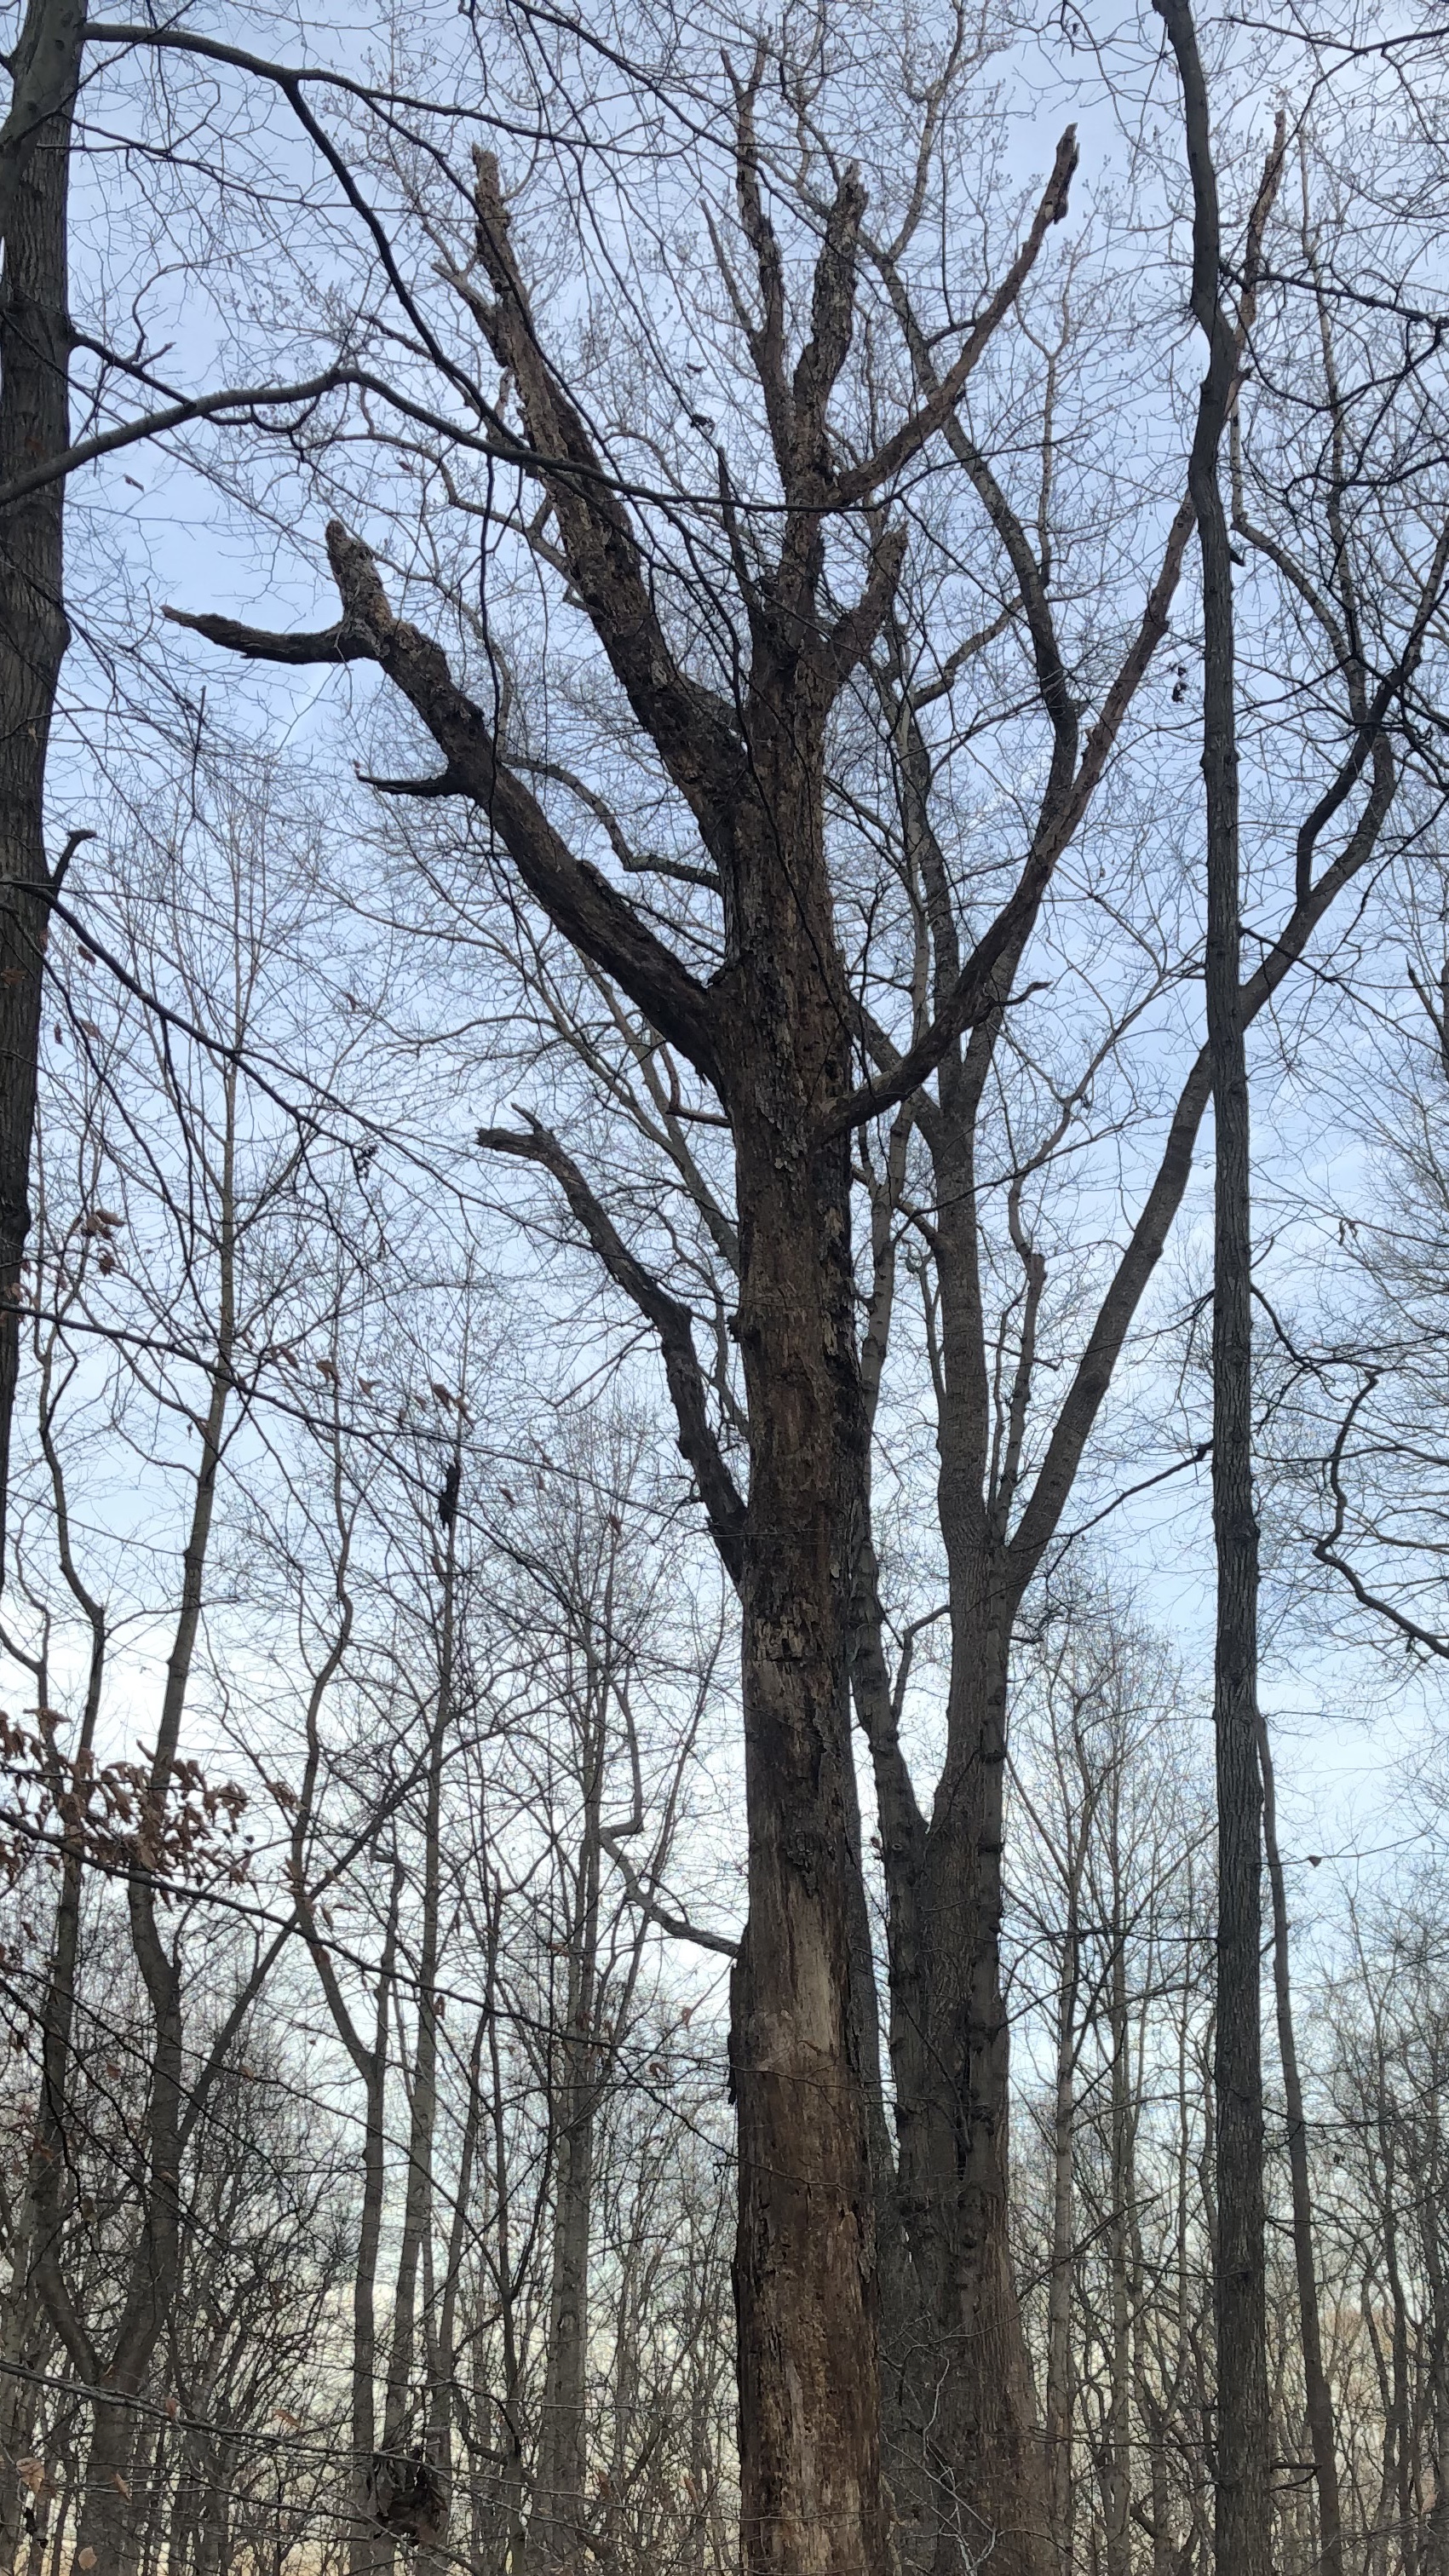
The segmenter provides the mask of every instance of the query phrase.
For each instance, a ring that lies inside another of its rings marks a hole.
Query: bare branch
[[[739,1946],[735,1940],[697,1925],[660,1903],[656,1894],[645,1886],[623,1847],[621,1834],[606,1827],[600,1831],[600,1843],[622,1876],[629,1900],[643,1916],[672,1938],[685,1941],[732,1960],[737,1959]]]
[[[178,398],[174,403],[78,442],[15,477],[0,490],[0,508],[6,508],[29,493],[64,478],[92,462],[197,421],[212,419],[231,413],[246,414],[315,402],[327,393],[348,386],[360,387],[392,400],[388,387],[357,370],[340,366],[296,384],[227,388],[211,394]]]
[[[491,724],[454,680],[442,647],[391,611],[371,551],[335,520],[327,529],[328,551],[344,612],[336,627],[303,636],[273,635],[220,618],[167,611],[166,615],[235,653],[286,664],[355,659],[375,660],[420,716],[444,756],[445,774],[485,813],[533,896],[561,933],[617,980],[661,1032],[711,1082],[717,1079],[713,999],[598,870],[574,858],[535,796],[500,757]]]
[[[1079,161],[1075,126],[1069,126],[1058,144],[1054,165],[1028,233],[1004,279],[971,328],[960,352],[927,400],[867,461],[838,478],[835,488],[836,503],[847,506],[866,499],[912,460],[953,414],[973,370],[997,328],[1016,301],[1036,261],[1047,231],[1066,216],[1071,178]]]
[[[491,302],[464,272],[449,272],[450,281],[468,304],[500,365],[511,373],[526,422],[532,464],[552,503],[569,575],[631,705],[709,840],[723,830],[743,769],[743,750],[728,707],[680,670],[659,620],[634,533],[622,503],[609,488],[582,414],[553,371],[540,345],[525,287],[515,258],[496,159],[482,150],[474,155],[477,259],[493,287]]]
[[[743,1572],[746,1508],[723,1457],[709,1417],[705,1381],[694,1343],[691,1309],[670,1295],[630,1251],[580,1169],[556,1136],[530,1115],[526,1132],[488,1128],[477,1131],[481,1148],[536,1163],[558,1182],[576,1219],[606,1270],[655,1330],[678,1423],[680,1449],[695,1476],[718,1552],[732,1582],[738,1587]]]

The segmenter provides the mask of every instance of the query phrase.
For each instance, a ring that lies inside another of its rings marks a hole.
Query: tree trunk
[[[55,1920],[41,2016],[41,2070],[33,2138],[10,2248],[10,2279],[0,2334],[0,2423],[0,2452],[11,2461],[29,2451],[40,2399],[39,2386],[24,2375],[40,2368],[53,2327],[56,2294],[66,2304],[60,2258],[68,2166],[66,2131],[77,2007],[91,1758],[100,1714],[107,1641],[103,1609],[81,1581],[70,1550],[64,1483],[47,1416],[48,1385],[42,1377],[41,1440],[54,1483],[62,1569],[91,1626],[91,1648],[85,1705],[79,1734],[68,1765],[62,1763],[52,1726],[42,1721],[62,1839]],[[0,2566],[13,2567],[23,2532],[19,2491],[5,2480],[0,2483]],[[78,2314],[67,2342],[72,2361],[93,2377],[94,2356]],[[41,1707],[49,1706],[48,1667],[43,1656],[36,1672]]]
[[[827,592],[825,528],[841,497],[827,407],[852,345],[863,190],[854,164],[842,174],[816,260],[809,339],[789,370],[780,252],[765,205],[753,117],[766,51],[751,81],[736,82],[737,200],[766,319],[748,332],[786,505],[773,564],[737,570],[750,653],[727,700],[677,664],[635,530],[560,374],[543,359],[495,162],[476,155],[476,257],[492,295],[457,280],[497,362],[509,370],[573,587],[636,717],[699,826],[722,901],[726,955],[706,988],[594,869],[581,869],[433,642],[391,611],[373,557],[336,522],[328,538],[345,624],[300,645],[210,618],[189,621],[218,641],[271,658],[377,658],[445,749],[448,780],[486,809],[533,897],[717,1092],[733,1137],[740,1248],[739,1334],[748,1418],[751,1493],[744,1515],[714,1441],[685,1309],[659,1293],[609,1224],[585,1213],[576,1167],[530,1132],[483,1131],[482,1142],[562,1169],[575,1213],[662,1335],[686,1454],[741,1592],[749,1914],[733,1981],[732,2076],[738,2111],[740,2209],[736,2253],[743,2564],[752,2576],[876,2576],[891,2560],[889,2500],[882,2474],[875,2223],[863,2041],[870,2017],[856,1991],[849,1668],[867,1425],[857,1345],[850,1219],[852,1127],[890,1103],[854,1085],[855,1000],[839,949],[825,848],[826,728],[832,706],[885,623],[904,560],[904,525],[871,526],[868,579],[843,617]],[[951,1789],[966,1842],[942,1853],[942,1878],[968,1857],[973,1933],[947,1978],[972,2014],[970,2108],[951,2070],[933,2135],[932,2206],[969,2212],[958,2283],[940,2269],[931,2295],[948,2324],[948,2353],[976,2375],[965,2412],[981,2423],[1023,2403],[1026,2371],[1004,2234],[1006,2036],[995,1963],[1005,1648],[999,1686]],[[1069,131],[991,323],[1003,318],[1067,199],[1076,145]],[[947,1030],[968,1025],[1011,936],[1000,920],[948,999]],[[894,475],[959,395],[976,342],[940,394],[901,428],[879,470]],[[1050,841],[1035,847],[1013,902],[1024,914],[1056,861]],[[966,1773],[981,1781],[985,1833],[969,1825]],[[958,2141],[969,2143],[974,2172],[963,2190],[953,2172]],[[1004,2517],[1003,2532],[1020,2528],[1015,2470]],[[939,1060],[934,1038],[907,1090]]]
[[[560,2088],[554,2189],[547,2362],[530,2538],[530,2557],[551,2576],[574,2576],[583,2561],[587,2520],[586,2471],[586,2369],[588,2322],[588,2277],[592,2219],[594,2126],[593,2079],[581,2062],[586,2050],[565,2040],[567,2069]]]
[[[1289,1931],[1285,1883],[1277,1832],[1275,1781],[1267,1723],[1260,1715],[1259,1743],[1263,1796],[1263,1826],[1272,1911],[1274,1988],[1280,2057],[1284,2085],[1295,2266],[1307,2414],[1318,2503],[1319,2565],[1323,2576],[1343,2576],[1341,2513],[1333,2400],[1323,2361],[1315,2261],[1307,2135],[1293,2015]]]
[[[33,2433],[39,2410],[39,2389],[19,2372],[35,2368],[30,2351],[36,2314],[28,2280],[28,2251],[17,2246],[0,2332],[0,2361],[10,2364],[0,2385],[0,2454],[8,2464],[0,2478],[0,2568],[12,2570],[25,2537],[25,2491],[8,2466],[31,2452]]]
[[[459,2291],[474,2220],[474,2178],[479,2159],[482,2116],[481,2065],[489,2012],[486,2002],[479,2013],[468,2063],[467,2092],[444,2277],[441,2290],[434,2367],[431,2371],[424,2451],[440,2477],[451,2529],[456,2409],[462,2356],[457,2325]],[[453,2554],[447,2548],[419,2547],[415,2563],[430,2576],[443,2576]]]
[[[1426,2521],[1424,2561],[1427,2576],[1449,2576],[1449,2280],[1446,2276],[1442,2222],[1444,2207],[1444,2176],[1440,2125],[1437,2117],[1433,2120],[1420,2224],[1429,2292],[1427,2326],[1427,2439],[1430,2498]]]
[[[936,1793],[922,1874],[919,1978],[925,1999],[924,2045],[898,2055],[902,2193],[926,2310],[928,2384],[938,2391],[929,2446],[941,2503],[934,2564],[939,2576],[988,2554],[1003,2576],[1034,2576],[1051,2562],[1043,2458],[1008,2233],[1008,2031],[1000,1963],[1009,1609],[978,1583],[952,1613],[962,1621],[960,1646],[954,1639],[950,1752]]]
[[[376,2289],[386,2187],[385,2097],[399,1894],[396,1869],[378,1979],[373,2044],[362,2065],[364,2088],[363,2184],[352,2305],[351,2406],[353,2498],[348,2541],[349,2576],[369,2576],[393,2554],[379,2533],[372,2508],[371,2485],[376,2434],[375,2385],[377,2366]]]
[[[1215,1115],[1215,1194],[1213,1344],[1213,1519],[1218,1568],[1214,1708],[1218,1829],[1218,1958],[1215,2074],[1218,2234],[1215,2286],[1218,2392],[1217,2564],[1242,2576],[1268,2576],[1270,2553],[1261,2018],[1261,1788],[1257,1736],[1258,1533],[1253,1490],[1249,1101],[1241,1007],[1237,762],[1233,697],[1231,569],[1215,459],[1196,475],[1208,635],[1203,764],[1208,788],[1208,890],[1207,1007]]]
[[[896,2547],[905,2576],[927,2576],[934,2557],[936,2482],[925,2455],[922,2429],[930,2409],[921,2371],[926,2347],[921,2284],[901,2196],[900,2179],[881,2075],[881,2034],[875,1951],[864,1875],[858,1788],[852,1764],[843,1775],[855,1862],[850,1889],[851,1994],[858,2021],[852,2046],[862,2071],[875,2213],[879,2300],[882,2438],[894,2514]],[[893,2056],[910,2023],[920,1952],[914,1929],[914,1891],[923,1827],[901,1752],[883,1646],[877,1567],[870,1532],[867,1488],[856,1560],[852,1685],[858,1721],[872,1752],[888,1898],[886,1928]]]
[[[1052,2142],[1052,2223],[1048,2305],[1045,2429],[1048,2489],[1052,2537],[1061,2576],[1072,2576],[1075,2555],[1074,2532],[1073,2423],[1075,2407],[1075,2372],[1071,2333],[1075,2260],[1075,2207],[1074,2174],[1076,2116],[1077,2012],[1081,1972],[1079,1907],[1081,1842],[1070,1855],[1061,1972],[1058,1985]]]
[[[95,2576],[135,2576],[144,2528],[144,2510],[132,2494],[132,2477],[139,2419],[135,2410],[118,2397],[115,2401],[95,2403],[79,2522],[78,2547],[95,2549]]]
[[[497,2027],[498,1957],[502,1923],[502,1892],[496,1884],[488,1893],[485,2001],[487,2006],[493,2172],[496,2299],[502,2351],[503,2386],[499,2408],[503,2459],[497,2482],[497,2505],[490,2532],[493,2556],[482,2561],[500,2576],[521,2576],[526,2564],[522,2431],[524,2404],[511,2217],[511,2196],[506,2117],[508,2094]],[[482,2378],[483,2336],[476,2331],[473,2339],[475,2420],[492,2435],[493,2394]]]
[[[236,2465],[236,2446],[222,2438],[211,2447],[210,2468],[197,2537],[196,2576],[226,2576],[230,2564],[231,2508],[230,2485]]]
[[[1236,389],[1238,349],[1220,301],[1220,216],[1205,82],[1188,0],[1155,0],[1177,58],[1193,194],[1193,311],[1210,349],[1188,467],[1202,566],[1204,635],[1203,769],[1206,797],[1206,1014],[1215,1132],[1212,1496],[1217,1573],[1214,1710],[1218,1836],[1218,1913],[1214,2092],[1217,2147],[1217,2226],[1214,2278],[1218,2399],[1216,2525],[1217,2566],[1235,2576],[1268,2576],[1271,2552],[1261,2037],[1261,1789],[1257,1695],[1259,1544],[1253,1487],[1250,1136],[1241,970],[1240,871],[1232,556],[1220,481],[1221,450]]]
[[[847,1142],[817,1140],[817,1121],[850,1082],[848,991],[836,944],[822,839],[823,709],[798,677],[798,648],[783,617],[752,678],[750,730],[764,816],[741,844],[738,946],[726,1082],[735,1144],[741,1256],[738,1328],[749,1410],[751,1475],[741,1605],[750,1911],[733,1980],[731,2065],[738,2117],[740,2205],[734,2271],[739,2337],[743,2563],[750,2576],[878,2576],[890,2564],[889,2507],[882,2477],[874,2213],[850,1918],[860,1859],[852,1844],[850,1646],[866,1425],[857,1356]]]
[[[1382,2246],[1390,2297],[1391,2338],[1390,2345],[1391,2399],[1386,2428],[1386,2461],[1393,2456],[1393,2529],[1402,2576],[1415,2576],[1419,2557],[1413,2474],[1408,2310],[1399,2251],[1399,2230],[1401,2183],[1389,2123],[1393,2113],[1381,2089],[1379,2111],[1383,2158]]]
[[[30,1223],[29,1186],[50,879],[44,844],[46,762],[60,668],[70,637],[63,601],[63,480],[56,479],[0,512],[0,1583],[4,1572],[9,1453],[19,1360],[21,1264]],[[67,448],[69,438],[68,189],[72,102],[79,73],[84,12],[70,0],[31,0],[14,57],[14,114],[32,80],[63,102],[31,133],[0,137],[0,179],[8,206],[0,274],[0,485]]]
[[[1110,2086],[1110,2387],[1104,2448],[1105,2576],[1129,2576],[1131,2561],[1131,2488],[1130,2403],[1132,2376],[1130,2277],[1130,2225],[1135,2187],[1130,2069],[1130,2038],[1125,1955],[1127,1900],[1122,1881],[1120,1834],[1121,1760],[1115,1761],[1110,1791],[1110,1878],[1113,1908],[1109,2014],[1111,2049]]]
[[[951,1649],[946,1756],[928,1827],[887,1844],[891,1914],[892,2048],[900,2154],[900,2189],[922,2306],[920,2404],[938,2507],[934,2565],[940,2576],[989,2550],[998,2576],[1042,2576],[1052,2561],[1046,2470],[1009,2242],[1007,2182],[1010,2059],[1001,1965],[1009,1656],[1021,1586],[992,1519],[990,1432],[992,1414],[982,1321],[975,1200],[974,1120],[995,1037],[994,1014],[940,1068],[940,1109],[920,1108],[934,1166],[941,1329],[937,1434],[939,1515],[947,1562]]]
[[[432,2227],[435,2135],[437,2111],[438,2012],[437,1983],[440,1933],[442,1804],[445,1740],[452,1712],[457,1564],[456,1536],[462,1449],[455,1448],[447,1483],[438,1686],[428,1746],[422,1864],[422,1902],[417,1985],[417,2024],[402,2231],[398,2255],[381,2448],[386,2454],[400,2451],[412,2409],[419,2266]],[[420,2410],[420,2432],[426,2434],[429,2406],[425,2393]]]
[[[587,1709],[581,1747],[584,1796],[583,1828],[576,1860],[563,2031],[557,2045],[557,2091],[552,2106],[556,2134],[548,2336],[541,2430],[530,2533],[531,2555],[550,2576],[575,2576],[583,2564],[587,2526],[586,2366],[589,2324],[589,2265],[592,2229],[595,2132],[599,2087],[594,2065],[594,2027],[597,2005],[604,1717],[603,1708]]]

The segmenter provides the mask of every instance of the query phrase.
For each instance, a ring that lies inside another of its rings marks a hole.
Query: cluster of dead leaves
[[[186,1884],[243,1882],[250,1872],[251,1846],[241,1829],[248,1797],[236,1783],[211,1784],[197,1762],[183,1757],[173,1763],[163,1792],[156,1793],[149,1762],[124,1759],[99,1764],[88,1750],[70,1757],[58,1742],[59,1712],[41,1710],[39,1731],[30,1731],[0,1709],[0,1776],[8,1792],[0,1809],[0,1868],[13,1884],[38,1842],[57,1848],[63,1842],[96,1864],[116,1870],[140,1866],[156,1876]]]
[[[44,2461],[37,2457],[29,2456],[16,2460],[16,2473],[33,2500],[38,2500],[46,2490],[47,2474]],[[76,2553],[72,2563],[87,2575],[97,2565],[97,2552],[88,2543]],[[125,2500],[130,2501],[132,2491],[129,2483],[118,2471],[113,2474],[113,2484]]]

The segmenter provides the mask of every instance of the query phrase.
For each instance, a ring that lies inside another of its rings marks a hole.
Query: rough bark
[[[1001,1958],[1009,1660],[1021,1589],[1002,1540],[1010,1494],[993,1479],[990,1393],[981,1298],[976,1208],[975,1121],[997,1027],[994,1014],[941,1067],[938,1105],[925,1126],[935,1174],[941,1353],[937,1432],[939,1517],[947,1562],[950,1640],[946,1754],[929,1821],[920,1874],[920,2038],[897,2071],[903,2185],[932,2309],[943,2471],[956,2489],[937,2536],[937,2571],[986,2552],[1013,2576],[1035,2576],[1050,2560],[1043,2454],[1010,2251],[1007,2202],[1010,2063]]]
[[[930,2369],[938,2400],[932,2446],[942,2497],[934,2566],[938,2572],[987,2556],[1004,2569],[1034,2571],[1049,2556],[1043,2462],[1007,2226],[1009,2046],[1001,1970],[1003,1813],[1010,1609],[1004,1596],[974,1586],[961,1606],[974,1643],[974,1661],[953,1657],[952,1711],[959,1716],[960,1751],[947,1759],[936,1795],[922,1876],[920,1984],[926,2013],[908,2091],[898,2092],[902,2195],[910,2219],[931,2334]]]
[[[932,1245],[939,1302],[938,1509],[947,1567],[950,1644],[946,1755],[928,1823],[919,1819],[893,1728],[867,1722],[883,1822],[890,1915],[891,2026],[902,2209],[919,2308],[912,2400],[936,2525],[931,2563],[941,2570],[989,2551],[997,2565],[1033,2576],[1050,2562],[1045,2468],[1010,2252],[1007,2197],[1009,2042],[1000,1971],[1009,1651],[1023,1583],[1005,1538],[1019,1459],[1020,1404],[1004,1451],[992,1454],[993,1408],[980,1289],[974,1129],[1002,1018],[998,1007],[982,1013],[965,1049],[953,1041],[940,1060],[937,1099],[915,1105],[932,1160],[936,1209]],[[947,870],[929,822],[929,760],[912,711],[904,700],[893,711],[902,760],[906,838],[930,923],[937,1009],[959,985],[962,964]],[[1046,835],[1076,775],[1076,717],[1058,706]],[[1023,1405],[1031,1376],[1031,1327],[1043,1280],[1028,1247],[1027,1322],[1018,1381]],[[1009,989],[1034,913],[1028,912],[995,963],[992,998]],[[1054,664],[1043,694],[1058,699]],[[1044,610],[1041,660],[1051,661]]]
[[[741,2190],[736,2255],[745,2565],[780,2576],[885,2568],[889,2562],[889,2508],[881,2476],[874,2214],[851,1958],[850,1697],[851,1596],[865,1423],[856,1353],[847,1141],[815,1142],[819,1116],[849,1084],[848,1011],[825,874],[819,790],[824,707],[790,710],[780,662],[755,675],[753,750],[771,828],[758,830],[739,878],[739,931],[729,1027],[736,1044],[727,1085],[736,1149],[741,1261],[738,1325],[751,1427],[749,1534],[741,1593],[750,1912],[733,1983],[731,2061],[738,2111]],[[793,659],[786,634],[769,658]]]
[[[851,1632],[847,1592],[860,1534],[865,1421],[854,1351],[846,1145],[852,1127],[930,1075],[1000,1000],[1054,864],[1101,771],[1125,707],[1164,623],[1187,526],[1175,529],[1140,631],[1075,780],[1064,778],[1003,912],[941,984],[938,1011],[911,1054],[862,1091],[850,1089],[851,999],[836,945],[823,838],[824,731],[829,705],[888,612],[901,556],[896,532],[879,537],[861,601],[829,626],[822,619],[819,509],[837,503],[824,409],[849,345],[860,190],[848,174],[826,227],[807,346],[787,377],[778,254],[761,203],[741,98],[741,220],[757,255],[763,321],[749,334],[791,514],[773,573],[740,574],[752,647],[739,715],[677,669],[623,509],[601,476],[583,423],[538,348],[491,163],[479,162],[479,258],[496,300],[458,278],[496,357],[513,375],[573,583],[629,703],[696,819],[723,895],[728,962],[705,989],[598,873],[579,866],[430,641],[394,616],[367,551],[338,527],[328,533],[343,615],[322,633],[282,638],[211,616],[183,620],[228,649],[288,663],[374,658],[433,733],[446,765],[430,792],[467,794],[485,808],[530,894],[586,959],[613,979],[722,1096],[735,1144],[741,1259],[739,1322],[750,1424],[751,1487],[744,1528],[702,1478],[712,1522],[740,1568],[752,1912],[736,1983],[742,2193],[739,2286],[747,2551],[852,2567],[878,2550],[881,2524],[865,2006],[851,1988],[854,1843],[845,1688]],[[1005,2238],[1006,2033],[999,1988],[1000,1801],[1010,1610],[1030,1567],[1000,1585],[993,1567],[957,1555],[955,1752],[922,1906],[951,1945],[930,2012],[949,2031],[948,2072],[924,2077],[914,2148],[936,2323],[950,2367],[942,2546],[956,2550],[963,2521],[1036,2560],[1046,2517],[1024,2501],[1031,2407]],[[1068,135],[1011,278],[1017,283],[1064,204],[1075,151]],[[675,1402],[692,1381],[687,1340],[664,1318]],[[918,1979],[926,1950],[892,1931],[893,1960]],[[950,415],[931,395],[911,429],[922,440]],[[698,1473],[698,1409],[683,1404],[680,1433]],[[839,2227],[808,2233],[807,2207],[834,2207]],[[913,2017],[893,2000],[893,2049]],[[831,2507],[821,2514],[822,2461],[830,2461]],[[985,2511],[961,2494],[981,2479]]]
[[[335,529],[330,542],[345,614],[337,630],[289,645],[208,618],[202,630],[240,650],[324,660],[362,653],[380,662],[432,729],[459,788],[485,806],[530,890],[564,934],[611,975],[722,1093],[735,1141],[741,1257],[738,1327],[750,1417],[751,1483],[740,1580],[751,1913],[734,1981],[733,2077],[739,2117],[740,2211],[736,2261],[746,2566],[799,2576],[872,2576],[889,2562],[889,2504],[881,2473],[873,2201],[851,1944],[850,1618],[865,1431],[854,1327],[848,1130],[824,1134],[830,1111],[850,1090],[849,992],[835,937],[823,841],[824,727],[830,704],[882,613],[900,561],[897,542],[884,543],[860,607],[832,627],[821,623],[818,512],[827,465],[822,412],[850,339],[852,180],[823,255],[814,330],[789,393],[790,436],[782,467],[802,500],[771,583],[751,596],[752,666],[740,724],[676,671],[622,511],[599,479],[582,423],[540,360],[493,175],[480,166],[480,253],[499,300],[478,312],[497,352],[512,366],[539,453],[584,460],[587,483],[541,469],[569,549],[572,574],[622,686],[693,811],[724,883],[730,961],[706,992],[603,879],[575,863],[527,788],[502,763],[484,716],[456,687],[438,648],[393,617],[366,551]]]

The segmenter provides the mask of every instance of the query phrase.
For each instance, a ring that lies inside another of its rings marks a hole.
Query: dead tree
[[[446,790],[473,798],[554,926],[620,986],[723,1103],[734,1142],[742,1263],[737,1325],[750,1421],[750,1494],[743,1503],[708,1434],[688,1326],[674,1332],[673,1373],[686,1403],[686,1441],[716,1533],[740,1570],[750,1837],[749,1922],[737,1971],[732,2060],[739,2119],[741,2198],[736,2268],[746,2564],[762,2570],[873,2571],[885,2562],[890,2517],[881,2474],[873,2202],[851,1988],[850,1604],[866,1431],[855,1342],[849,1137],[882,1106],[875,1083],[854,1080],[853,1008],[838,941],[824,836],[825,735],[832,705],[889,614],[905,543],[885,506],[898,475],[937,435],[1064,207],[1076,147],[1066,138],[1019,254],[942,379],[860,463],[838,461],[827,415],[853,336],[862,191],[853,172],[841,180],[814,274],[809,337],[791,366],[780,250],[765,208],[753,144],[754,91],[739,94],[738,193],[759,276],[751,335],[785,506],[773,562],[735,561],[752,648],[733,707],[682,666],[656,604],[635,528],[587,426],[540,347],[494,164],[478,162],[476,270],[457,281],[493,354],[516,384],[526,426],[508,452],[544,488],[571,581],[630,708],[695,822],[726,910],[727,964],[705,986],[617,890],[577,861],[436,644],[393,613],[371,554],[338,525],[328,538],[343,614],[320,636],[270,636],[213,616],[185,621],[229,649],[284,662],[376,661],[420,717],[443,753]],[[1003,950],[1053,864],[1060,841],[1030,853],[1016,894],[968,959],[925,1041],[889,1086],[904,1097],[987,1002]],[[836,612],[826,587],[826,520],[871,511],[875,530],[856,604]]]

